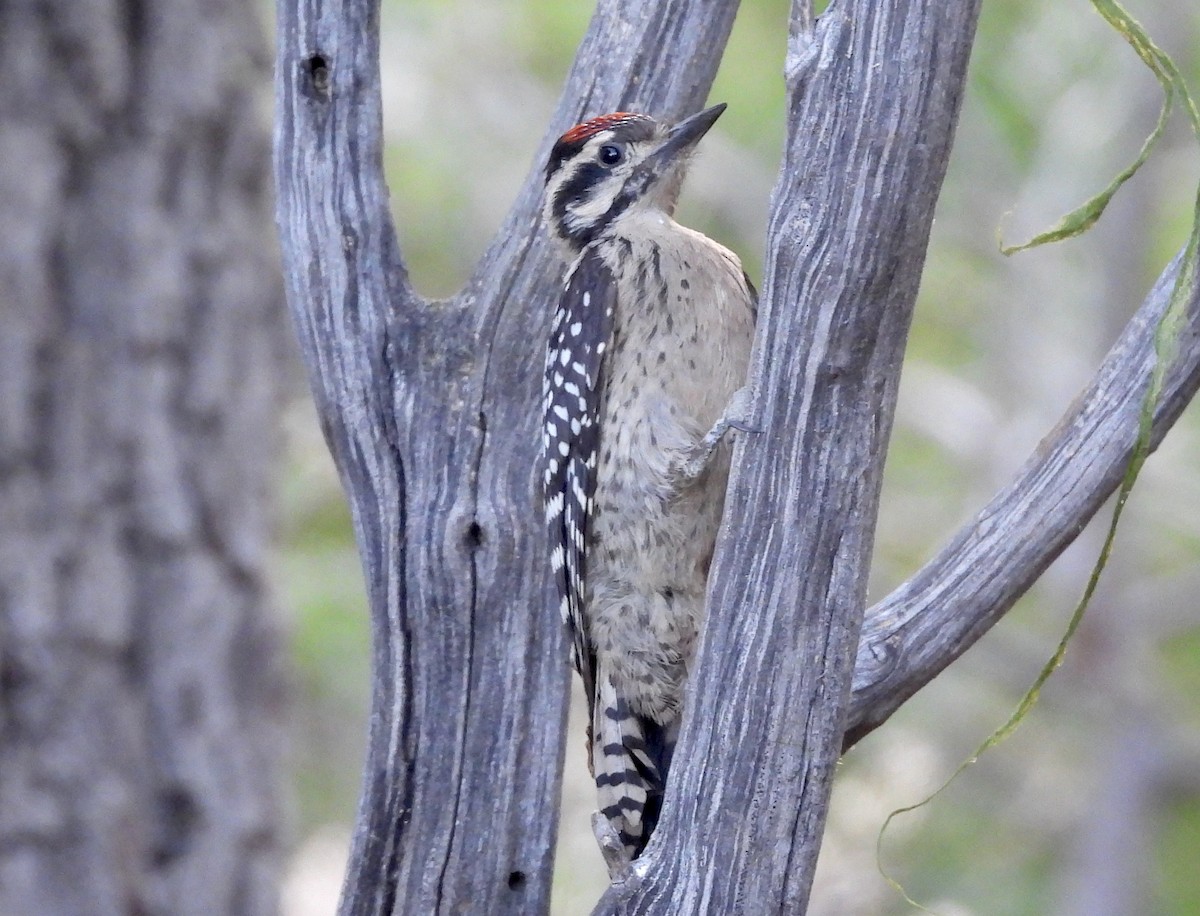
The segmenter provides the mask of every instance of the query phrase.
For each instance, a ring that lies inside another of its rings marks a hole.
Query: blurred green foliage
[[[1158,112],[1158,86],[1085,2],[1052,4],[1008,0],[984,5],[956,149],[939,209],[911,339],[885,486],[871,590],[876,599],[913,572],[1008,479],[1079,391],[1154,277],[1185,238],[1200,160],[1179,122],[1148,167],[1128,184],[1096,229],[1080,240],[1005,260],[997,252],[996,231],[1024,239],[1100,188],[1134,153]],[[916,898],[947,914],[1076,914],[1074,887],[1119,873],[1146,889],[1139,912],[1179,916],[1200,913],[1200,598],[1200,428],[1193,409],[1145,467],[1092,612],[1029,723],[921,813],[899,822],[885,845],[889,866]],[[585,2],[506,0],[485,7],[462,0],[388,0],[384,12],[386,162],[402,247],[417,284],[428,295],[449,295],[465,281],[524,176],[592,8]],[[1095,560],[1100,533],[1093,525],[998,628],[851,754],[842,765],[811,913],[907,913],[874,869],[874,837],[888,810],[920,799],[1007,715],[1050,652]],[[300,392],[288,420],[290,450],[282,490],[281,602],[295,614],[297,835],[302,842],[322,825],[352,820],[366,732],[368,632],[361,578],[342,495],[312,416]],[[731,103],[697,164],[680,216],[740,252],[753,278],[760,278],[768,198],[782,142],[787,0],[745,0],[711,98]],[[589,794],[582,762],[569,752],[555,912],[584,912],[604,880],[588,831]],[[1132,10],[1197,87],[1200,54],[1200,8],[1167,0],[1141,0]],[[1087,851],[1109,800],[1102,788],[1125,779],[1146,781],[1141,819],[1127,825],[1145,854],[1145,866]],[[1127,755],[1101,753],[1131,729],[1143,729],[1157,765],[1137,768]]]
[[[1153,851],[1156,862],[1157,905],[1162,913],[1192,914],[1200,913],[1200,870],[1196,866],[1197,852],[1200,848],[1200,794],[1192,792],[1182,795],[1165,808],[1156,847]]]

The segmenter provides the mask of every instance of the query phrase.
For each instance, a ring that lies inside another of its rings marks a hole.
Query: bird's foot
[[[629,871],[631,863],[628,852],[613,824],[601,812],[597,811],[592,814],[592,826],[594,834],[609,872],[610,881],[617,882],[623,879]]]
[[[730,430],[752,433],[761,432],[749,424],[753,406],[749,386],[743,386],[732,395],[721,417],[703,438],[679,464],[679,474],[686,481],[694,480],[704,471],[717,447]]]

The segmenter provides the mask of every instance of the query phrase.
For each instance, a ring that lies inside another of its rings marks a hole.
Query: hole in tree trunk
[[[476,548],[482,544],[483,540],[483,530],[481,525],[477,522],[472,521],[468,526],[466,532],[466,542],[469,547]]]
[[[304,61],[303,66],[305,77],[304,83],[309,95],[324,98],[328,98],[330,87],[330,68],[326,57],[321,54],[313,54]]]

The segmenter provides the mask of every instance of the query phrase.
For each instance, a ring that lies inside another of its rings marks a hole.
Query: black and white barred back
[[[581,255],[570,271],[553,320],[545,364],[543,411],[544,502],[546,522],[551,534],[551,564],[558,588],[561,616],[572,632],[572,663],[581,676],[591,707],[595,694],[595,660],[584,616],[588,522],[592,515],[602,399],[601,374],[605,352],[611,342],[616,304],[614,283],[605,264],[593,252]]]

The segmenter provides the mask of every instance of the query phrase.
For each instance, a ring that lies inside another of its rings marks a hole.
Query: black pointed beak
[[[727,107],[724,102],[684,119],[669,130],[663,143],[636,167],[609,211],[618,212],[645,194],[648,190],[673,172],[675,167],[707,132]]]
[[[724,103],[720,103],[685,119],[671,128],[664,143],[652,156],[660,171],[681,155],[692,149],[709,130],[728,106]]]

